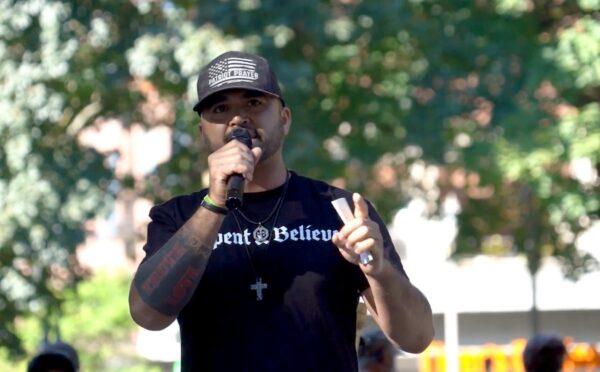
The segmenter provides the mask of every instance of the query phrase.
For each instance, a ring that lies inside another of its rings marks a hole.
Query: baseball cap
[[[197,84],[198,103],[194,107],[194,111],[200,113],[203,108],[203,102],[210,96],[218,92],[231,89],[247,89],[261,92],[272,95],[280,99],[284,105],[284,103],[276,76],[265,58],[254,54],[236,51],[230,51],[220,55],[207,64],[201,71],[198,77]]]

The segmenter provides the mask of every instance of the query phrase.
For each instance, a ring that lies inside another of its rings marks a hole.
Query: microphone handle
[[[233,173],[227,181],[226,203],[227,209],[232,210],[241,207],[243,200],[243,195],[245,179],[241,174]],[[250,134],[248,130],[240,127],[234,129],[227,138],[226,141],[237,140],[249,148],[252,148],[252,142]]]
[[[232,210],[240,207],[242,204],[244,185],[244,178],[241,174],[233,173],[229,178],[227,184],[226,205],[229,210]]]

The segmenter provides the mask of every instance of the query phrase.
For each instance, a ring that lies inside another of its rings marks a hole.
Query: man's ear
[[[203,130],[203,126],[202,124],[203,120],[201,116],[198,121],[197,128],[198,126],[198,132],[201,137],[204,135]]]
[[[284,127],[284,133],[286,136],[289,132],[292,121],[292,114],[290,108],[286,106],[287,107],[282,107],[280,114],[282,122],[282,124]]]

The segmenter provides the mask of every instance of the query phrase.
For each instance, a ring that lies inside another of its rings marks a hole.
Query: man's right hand
[[[209,176],[209,197],[217,204],[221,206],[225,205],[227,189],[227,181],[230,175],[235,173],[240,174],[248,181],[252,181],[255,166],[258,162],[262,154],[262,149],[259,147],[249,148],[237,140],[232,140],[208,156]]]

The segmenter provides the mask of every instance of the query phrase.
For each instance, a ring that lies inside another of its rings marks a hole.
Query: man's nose
[[[235,113],[234,113],[230,120],[229,121],[229,125],[232,126],[237,126],[246,127],[250,124],[250,120],[247,114],[243,111],[239,111]]]

